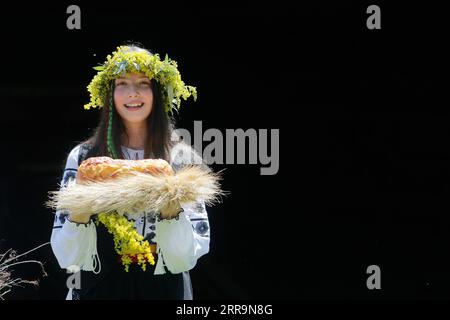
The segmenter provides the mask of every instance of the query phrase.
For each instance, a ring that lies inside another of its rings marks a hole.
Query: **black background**
[[[68,152],[78,143],[89,136],[98,119],[97,110],[84,111],[83,105],[88,102],[87,85],[95,73],[91,67],[102,63],[107,55],[125,41],[134,40],[164,57],[166,53],[177,62],[184,81],[198,88],[198,101],[185,101],[177,120],[178,127],[193,130],[193,121],[202,120],[204,129],[280,129],[280,168],[275,176],[260,176],[260,165],[212,165],[215,170],[225,169],[223,188],[231,192],[222,204],[208,209],[211,226],[211,249],[191,272],[196,299],[340,299],[449,298],[450,278],[449,250],[450,222],[448,215],[450,114],[447,110],[444,18],[438,17],[444,10],[436,5],[348,1],[344,2],[325,2],[260,4],[256,3],[225,4],[113,3],[94,4],[81,3],[81,30],[67,30],[67,3],[12,4],[2,10],[1,29],[2,38],[0,87],[2,103],[1,114],[0,234],[2,252],[11,247],[22,252],[50,240],[53,212],[43,206],[48,191],[56,190]],[[59,299],[65,297],[65,273],[60,270],[49,245],[28,256],[45,262],[49,277],[41,279],[39,288],[16,288],[6,297],[10,299]],[[382,30],[368,30],[366,7],[377,3],[381,8]],[[375,264],[381,268],[381,290],[368,290],[366,267]],[[17,266],[15,274],[28,279],[39,277],[39,268]]]

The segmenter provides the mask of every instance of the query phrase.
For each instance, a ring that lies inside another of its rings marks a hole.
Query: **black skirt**
[[[190,277],[188,272],[173,274],[165,267],[166,274],[156,275],[154,273],[157,261],[157,257],[155,254],[155,265],[151,265],[147,264],[147,268],[144,272],[138,264],[131,264],[128,272],[126,272],[117,254],[114,250],[114,245],[113,238],[102,224],[97,225],[97,249],[101,264],[101,272],[95,275],[93,272],[81,271],[80,288],[72,290],[72,299],[77,300],[106,299],[104,300],[126,300],[130,299],[135,300],[139,299],[154,300],[191,300],[193,297]]]

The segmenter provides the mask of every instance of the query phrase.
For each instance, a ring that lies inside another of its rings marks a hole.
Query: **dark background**
[[[184,81],[198,88],[198,101],[185,101],[177,120],[178,127],[193,130],[193,120],[203,120],[203,129],[280,129],[280,169],[276,176],[260,176],[260,165],[213,165],[214,171],[225,168],[223,188],[231,192],[221,205],[208,209],[211,226],[211,249],[191,272],[195,299],[345,299],[450,298],[450,276],[449,164],[450,116],[447,99],[444,19],[438,16],[444,11],[438,6],[406,3],[395,6],[379,2],[311,2],[298,5],[278,2],[270,4],[243,3],[233,6],[224,4],[114,3],[95,4],[77,3],[81,9],[81,30],[67,30],[66,25],[68,3],[13,4],[3,9],[0,25],[2,37],[0,86],[2,101],[0,120],[1,171],[0,176],[0,235],[2,252],[11,247],[22,253],[50,239],[53,213],[43,205],[50,190],[56,190],[68,152],[78,143],[90,135],[98,120],[97,110],[84,111],[83,105],[88,102],[87,86],[95,72],[91,67],[102,63],[108,54],[125,41],[134,40],[164,57],[166,53],[177,62]],[[27,256],[43,261],[49,277],[42,278],[39,288],[15,288],[7,299],[59,299],[65,297],[65,273],[60,270],[49,246]],[[368,30],[366,9],[371,3],[381,6],[382,30]],[[368,290],[366,268],[373,263],[381,268],[381,290]],[[28,279],[39,277],[39,268],[17,266],[15,275]]]

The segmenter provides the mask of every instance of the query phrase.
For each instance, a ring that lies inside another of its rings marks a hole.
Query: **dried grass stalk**
[[[44,277],[47,276],[42,262],[35,260],[29,260],[21,261],[18,259],[46,245],[50,244],[50,242],[47,242],[22,254],[18,255],[16,251],[11,249],[0,255],[0,300],[4,300],[6,294],[10,292],[14,286],[19,286],[22,284],[31,284],[36,286],[39,284],[39,280],[25,280],[21,278],[13,278],[11,273],[10,268],[16,265],[33,263],[37,264],[41,267],[41,271]]]

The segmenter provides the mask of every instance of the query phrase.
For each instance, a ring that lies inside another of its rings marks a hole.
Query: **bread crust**
[[[154,175],[159,175],[163,174],[170,175],[174,175],[174,171],[168,162],[162,159],[149,159],[137,160],[115,159],[108,157],[92,157],[82,162],[79,167],[76,180],[77,184],[85,184],[89,182],[96,182],[114,179],[135,174],[138,172]]]

